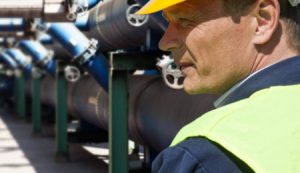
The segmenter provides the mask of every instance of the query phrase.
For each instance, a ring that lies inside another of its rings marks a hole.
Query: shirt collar
[[[300,83],[300,57],[299,56],[290,58],[280,62],[270,65],[251,74],[240,82],[235,85],[226,92],[221,96],[214,103],[214,107],[218,108],[223,106],[234,102],[248,97],[255,92],[262,89],[267,88],[271,86],[284,85],[288,85],[298,83]],[[298,75],[290,75],[296,73],[297,71]]]

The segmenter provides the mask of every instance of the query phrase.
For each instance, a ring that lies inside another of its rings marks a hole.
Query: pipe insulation
[[[183,90],[174,90],[167,87],[159,76],[129,76],[129,132],[130,138],[140,143],[159,151],[167,147],[175,135],[181,127],[190,122],[209,110],[213,109],[213,101],[218,97],[211,95],[187,95]],[[77,82],[68,86],[68,107],[69,113],[101,128],[107,130],[108,128],[108,95],[97,83],[94,79],[89,76],[85,76]],[[54,78],[46,77],[42,83],[42,99],[43,103],[54,105],[55,99],[55,95]]]

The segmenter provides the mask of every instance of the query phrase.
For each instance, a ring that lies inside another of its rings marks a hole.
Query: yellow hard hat
[[[159,11],[176,4],[186,1],[187,0],[150,0],[147,4],[143,6],[140,10],[135,13],[138,14],[148,14],[153,13]]]

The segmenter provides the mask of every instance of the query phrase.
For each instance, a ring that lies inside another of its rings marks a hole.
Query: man
[[[300,110],[300,56],[300,35],[298,1],[286,0],[151,0],[137,13],[147,14],[162,10],[169,25],[160,43],[160,49],[170,51],[173,58],[185,77],[184,84],[185,91],[191,94],[208,93],[218,93],[223,95],[216,103],[216,109],[204,115],[185,127],[177,134],[170,147],[163,151],[155,160],[152,166],[152,171],[162,173],[187,173],[191,172],[204,173],[227,173],[248,172],[271,173],[295,173],[300,172]]]

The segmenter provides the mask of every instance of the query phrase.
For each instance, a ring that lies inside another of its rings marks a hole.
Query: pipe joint
[[[89,45],[87,49],[82,52],[79,56],[74,57],[74,61],[79,63],[81,65],[85,64],[85,63],[90,61],[91,59],[92,58],[93,58],[97,51],[98,47],[98,41],[94,39],[91,39],[89,43]]]
[[[35,66],[41,69],[42,69],[48,65],[52,60],[54,55],[54,52],[50,50],[47,52],[47,55],[39,61],[35,63]]]

